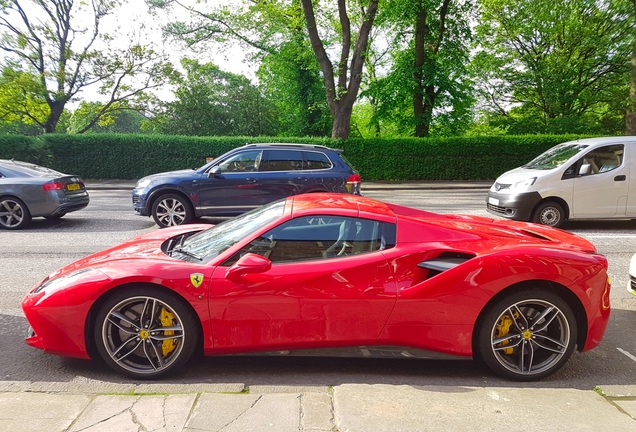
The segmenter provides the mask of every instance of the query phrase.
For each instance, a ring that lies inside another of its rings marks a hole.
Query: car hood
[[[529,178],[534,177],[540,178],[550,174],[556,169],[542,170],[519,167],[506,172],[502,174],[496,179],[496,183],[503,184],[515,184],[519,182],[523,181]]]
[[[177,170],[165,172],[158,173],[146,176],[140,179],[139,181],[146,180],[151,180],[170,178],[184,178],[192,176],[193,173],[196,172],[196,169],[183,169],[181,170]]]
[[[176,260],[163,253],[161,249],[163,242],[170,238],[181,234],[190,233],[194,233],[210,227],[212,225],[206,224],[189,224],[170,228],[159,229],[152,232],[139,236],[113,247],[88,256],[68,265],[49,275],[48,280],[75,272],[76,271],[88,268],[98,268],[107,275],[115,269],[110,265],[124,261],[143,261],[147,267],[149,259],[155,262],[165,261],[167,263],[174,263]]]

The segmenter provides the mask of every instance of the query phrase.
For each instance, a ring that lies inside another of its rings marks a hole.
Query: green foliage
[[[361,174],[363,181],[468,180],[492,180],[505,171],[526,163],[545,150],[561,142],[579,138],[572,135],[541,135],[404,139],[363,139],[333,140],[325,138],[221,137],[195,137],[156,135],[110,134],[87,134],[81,135],[47,134],[38,138],[15,136],[0,136],[0,158],[13,158],[42,163],[60,171],[80,175],[87,179],[136,179],[149,174],[180,169],[197,168],[205,164],[207,159],[219,156],[229,150],[249,143],[268,142],[290,142],[323,145],[344,150],[344,155]]]
[[[272,107],[263,96],[260,90],[244,76],[223,71],[212,63],[202,64],[195,60],[183,59],[182,64],[186,72],[186,76],[175,80],[176,89],[175,94],[176,100],[167,104],[166,112],[156,118],[153,123],[156,130],[168,134],[207,136],[248,136],[273,135],[275,131]]]
[[[48,148],[44,140],[38,137],[32,137],[20,135],[0,135],[0,159],[12,159],[44,165],[49,165],[50,163]]]
[[[626,112],[629,57],[634,40],[633,23],[629,22],[623,10],[616,9],[617,2],[606,3],[588,0],[481,0],[483,15],[477,29],[481,47],[473,62],[473,70],[479,76],[484,100],[488,102],[489,109],[510,118],[502,119],[511,133],[586,133],[613,132],[616,128],[603,120]],[[608,108],[614,112],[608,117]]]
[[[376,105],[374,119],[375,123],[396,125],[398,135],[409,136],[421,134],[425,136],[450,136],[461,134],[471,122],[473,99],[472,86],[467,67],[469,60],[469,49],[472,36],[469,24],[474,8],[473,1],[455,1],[447,3],[439,0],[396,0],[382,9],[378,20],[380,26],[388,31],[391,39],[391,66],[388,74],[371,82],[362,95],[372,98]],[[381,126],[382,135],[387,136]],[[417,34],[421,38],[418,44]]]
[[[278,134],[285,136],[329,136],[332,124],[319,67],[308,43],[300,32],[295,39],[282,44],[279,51],[265,56],[259,69],[258,76],[269,100],[276,106],[278,129]]]

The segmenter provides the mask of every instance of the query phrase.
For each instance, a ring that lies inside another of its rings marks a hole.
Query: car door
[[[214,173],[209,168],[202,178],[193,183],[193,189],[198,200],[193,200],[202,215],[235,214],[241,213],[261,205],[273,201],[266,194],[260,186],[258,168],[261,157],[262,151],[253,149],[238,152],[231,155],[215,166],[219,169]]]
[[[299,194],[305,189],[309,180],[307,171],[303,171],[303,159],[301,151],[292,149],[271,149],[263,151],[263,156],[259,168],[261,186],[273,200]]]
[[[608,217],[625,215],[627,206],[629,167],[625,162],[625,146],[621,144],[613,144],[594,149],[585,154],[582,161],[584,165],[589,165],[589,174],[575,177],[573,185],[573,200],[571,216],[575,218],[598,217]]]
[[[277,227],[250,243],[214,272],[210,290],[210,310],[215,350],[240,351],[244,349],[270,350],[368,344],[376,341],[384,326],[396,301],[396,285],[391,268],[381,251],[388,244],[380,238],[387,231],[395,233],[395,225],[376,221],[347,217],[314,216],[293,219]],[[263,273],[245,274],[238,281],[226,278],[227,269],[243,255],[249,253],[261,255],[271,260],[271,269]]]

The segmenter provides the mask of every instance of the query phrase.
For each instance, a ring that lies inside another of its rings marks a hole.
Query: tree
[[[369,0],[366,7],[360,4],[362,21],[357,35],[352,35],[351,28],[351,20],[347,10],[347,0],[338,0],[339,35],[340,54],[339,59],[334,65],[328,55],[323,42],[318,32],[318,27],[312,0],[301,0],[311,45],[322,71],[328,105],[333,118],[332,138],[345,139],[349,136],[353,106],[357,99],[361,84],[363,67],[370,34],[378,8],[379,0]]]
[[[632,43],[631,66],[631,77],[630,84],[629,103],[626,118],[626,135],[636,135],[636,0],[632,0],[631,17],[631,25],[634,30],[632,34]]]
[[[244,76],[223,71],[212,63],[202,64],[195,60],[183,59],[181,64],[185,70],[185,76],[174,82],[176,100],[167,104],[167,111],[155,121],[162,132],[171,134],[194,135],[205,136],[209,135],[250,136],[273,135],[275,131],[271,106],[262,95],[260,90]]]
[[[73,0],[6,0],[0,5],[3,13],[0,17],[0,49],[6,52],[5,66],[15,64],[37,79],[37,86],[20,86],[21,91],[32,98],[43,100],[48,108],[45,118],[23,105],[23,113],[42,128],[45,133],[55,132],[59,121],[68,103],[78,96],[81,91],[92,85],[99,85],[99,91],[107,100],[82,132],[89,129],[98,122],[100,117],[114,111],[125,100],[129,106],[136,104],[142,110],[149,96],[146,91],[163,85],[173,70],[163,56],[146,46],[133,42],[125,49],[115,48],[111,36],[102,33],[100,23],[120,5],[120,0],[92,0],[77,2]],[[96,47],[103,41],[108,47],[100,50]]]
[[[490,107],[505,116],[511,112],[510,107],[516,107],[516,112],[527,119],[531,117],[538,126],[533,132],[553,133],[585,131],[592,115],[598,115],[619,100],[625,100],[625,87],[633,26],[629,26],[625,14],[612,8],[607,2],[586,0],[481,0],[483,15],[477,28],[482,50],[476,55],[475,70],[482,74],[481,85],[485,92]]]
[[[174,8],[189,13],[189,22],[172,21],[165,28],[166,33],[195,51],[204,54],[215,51],[225,55],[232,50],[232,45],[239,44],[245,51],[246,58],[253,62],[261,62],[257,75],[267,96],[277,107],[279,114],[279,134],[300,136],[311,135],[321,136],[330,133],[331,121],[318,64],[311,52],[311,48],[306,34],[300,0],[258,0],[225,6],[220,1],[209,7],[199,2],[172,0],[145,0],[155,10]]]
[[[377,117],[385,121],[390,119],[400,125],[403,134],[427,137],[433,129],[438,134],[459,133],[466,125],[473,102],[471,81],[467,67],[469,60],[469,49],[471,41],[470,19],[474,8],[472,1],[456,0],[394,0],[389,8],[384,9],[379,15],[378,24],[381,28],[394,29],[390,37],[393,61],[389,73],[374,83],[364,94],[373,96],[378,100]]]

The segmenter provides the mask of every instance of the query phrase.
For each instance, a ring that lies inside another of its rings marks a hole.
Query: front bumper
[[[627,287],[628,292],[636,296],[636,254],[634,254],[631,259],[630,263],[629,272],[629,279]]]
[[[143,216],[150,216],[150,212],[146,205],[147,203],[148,195],[140,192],[135,188],[132,193],[132,199],[133,209],[136,214]]]
[[[488,212],[499,216],[515,220],[530,221],[532,217],[532,213],[534,208],[542,199],[541,195],[537,192],[529,192],[513,194],[505,194],[490,190],[486,201]]]

